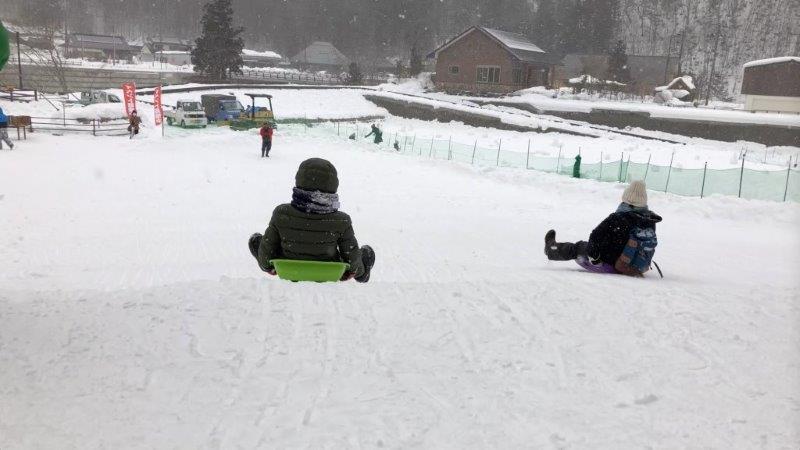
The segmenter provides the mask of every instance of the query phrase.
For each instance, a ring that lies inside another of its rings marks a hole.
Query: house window
[[[449,73],[453,75],[455,75],[459,73],[459,66],[450,66],[449,69]]]
[[[477,74],[476,81],[479,83],[498,84],[500,81],[500,66],[479,66],[477,69]]]
[[[521,85],[524,84],[524,71],[520,68],[514,68],[516,69],[512,69],[512,76],[513,84],[517,85]]]

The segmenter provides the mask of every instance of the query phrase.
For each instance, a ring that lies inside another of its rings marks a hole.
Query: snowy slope
[[[483,169],[376,152],[371,144],[329,139],[295,126],[278,129],[272,159],[258,158],[258,135],[215,128],[194,131],[171,129],[164,140],[151,128],[136,140],[34,134],[13,152],[0,152],[0,334],[0,448],[471,448],[795,448],[800,442],[800,372],[798,287],[800,205],[721,198],[693,199],[650,193],[652,208],[664,216],[656,258],[668,277],[639,280],[581,272],[573,263],[547,263],[542,253],[542,235],[554,226],[562,239],[581,239],[616,206],[623,186],[514,170]],[[331,159],[340,171],[343,209],[352,215],[358,239],[377,248],[378,262],[369,285],[284,283],[261,274],[246,248],[248,234],[263,229],[274,205],[288,200],[297,164],[311,155]]]

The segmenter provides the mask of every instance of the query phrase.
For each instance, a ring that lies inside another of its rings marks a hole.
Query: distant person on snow
[[[374,135],[374,142],[375,144],[379,144],[383,142],[382,135],[382,131],[375,124],[371,124],[371,132],[367,135],[364,137],[369,137]]]
[[[368,246],[359,247],[355,237],[350,217],[339,209],[338,188],[339,182],[336,169],[328,160],[313,158],[302,162],[296,175],[296,181],[291,203],[279,205],[274,211],[268,226],[263,236],[258,233],[252,235],[249,240],[249,248],[262,270],[272,275],[276,273],[271,261],[275,259],[305,260],[335,262],[343,262],[349,264],[349,271],[343,276],[342,281],[352,278],[361,283],[369,282],[371,270],[375,262],[375,254],[372,248]]]
[[[133,110],[129,117],[129,123],[128,130],[130,134],[130,139],[133,139],[134,136],[139,134],[140,125],[142,121],[138,114],[136,110]]]
[[[14,146],[8,135],[7,131],[9,118],[4,112],[2,108],[0,108],[0,150],[2,150],[4,141],[7,144],[12,151]]]
[[[274,130],[271,125],[267,122],[265,122],[260,129],[260,135],[262,139],[262,143],[261,152],[262,158],[269,157],[269,153],[271,149],[272,145],[272,139]]]
[[[655,228],[662,218],[648,209],[646,186],[644,182],[636,180],[630,183],[623,193],[622,202],[614,213],[610,215],[593,230],[588,241],[581,241],[574,243],[557,243],[555,230],[547,231],[545,238],[545,254],[552,261],[581,260],[592,265],[606,264],[618,273],[633,276],[642,276],[649,269],[657,242]]]

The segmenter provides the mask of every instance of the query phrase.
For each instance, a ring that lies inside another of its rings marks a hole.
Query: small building
[[[282,56],[276,52],[270,51],[257,51],[246,49],[242,49],[242,57],[245,67],[275,67],[281,62]]]
[[[87,34],[70,34],[65,45],[67,49],[67,56],[72,57],[77,57],[100,61],[107,60],[119,60],[132,61],[135,56],[138,56],[140,49],[129,45],[127,41],[122,36],[118,36]]]
[[[336,71],[335,72],[345,71],[350,63],[350,59],[329,42],[316,41],[301,51],[291,58],[292,64],[304,69]]]
[[[741,92],[745,97],[745,110],[753,111],[800,113],[800,57],[787,56],[754,61],[745,64]]]
[[[659,86],[654,89],[655,98],[659,99],[663,102],[673,98],[677,99],[683,102],[691,102],[696,99],[697,91],[696,87],[691,76],[682,76],[674,79],[668,84],[663,86]]]
[[[556,66],[560,63],[560,59],[544,51],[523,35],[474,25],[428,55],[428,59],[436,59],[436,68],[435,83],[438,89],[449,92],[500,93],[507,93],[535,86],[552,86]]]

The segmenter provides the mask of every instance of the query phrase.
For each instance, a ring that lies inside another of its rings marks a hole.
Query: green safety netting
[[[0,23],[0,69],[1,71],[9,59],[10,53],[9,34],[1,22]]]
[[[665,192],[683,196],[704,197],[715,195],[735,196],[747,199],[800,202],[800,172],[796,168],[773,171],[761,171],[744,168],[712,169],[661,166],[648,163],[633,162],[629,160],[623,160],[580,163],[580,178],[609,182],[627,182],[638,179],[645,180],[649,190]],[[380,149],[395,151],[394,142],[398,143],[400,152],[404,154],[461,162],[481,166],[529,169],[572,177],[575,160],[575,155],[554,157],[535,148],[527,149],[503,149],[501,145],[492,148],[473,143],[458,142],[451,139],[421,138],[400,132],[390,133],[386,132]],[[369,132],[369,126],[354,124],[334,124],[333,132],[345,139],[354,132],[360,137]]]

